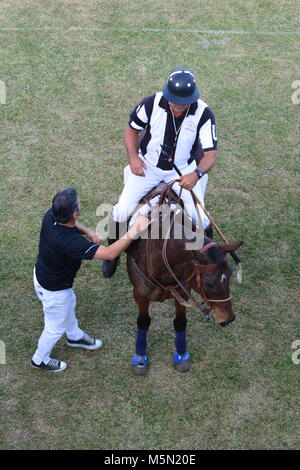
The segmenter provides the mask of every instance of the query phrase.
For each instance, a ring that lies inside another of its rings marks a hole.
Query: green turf
[[[292,363],[292,342],[300,337],[297,303],[297,274],[299,210],[296,179],[299,150],[299,106],[292,103],[292,83],[299,78],[299,35],[221,34],[187,33],[179,29],[282,32],[299,30],[295,1],[186,1],[178,7],[177,1],[87,1],[35,2],[1,1],[0,23],[0,80],[6,82],[7,102],[0,106],[1,267],[0,338],[6,345],[6,364],[0,364],[1,432],[0,447],[6,449],[299,449],[299,366]],[[150,93],[161,89],[170,70],[177,65],[189,66],[197,76],[203,100],[209,103],[217,117],[219,144],[218,162],[211,174],[205,203],[229,240],[242,239],[246,243],[239,253],[243,261],[244,281],[240,286],[233,277],[232,288],[237,321],[226,329],[205,321],[195,309],[188,310],[188,342],[193,364],[189,374],[177,374],[172,367],[174,306],[171,301],[151,305],[152,321],[149,337],[150,372],[147,377],[133,378],[129,361],[133,353],[137,310],[133,300],[124,261],[114,278],[108,281],[100,277],[101,262],[84,262],[75,283],[80,324],[88,331],[103,338],[103,350],[92,352],[68,349],[61,339],[52,355],[68,362],[68,370],[53,376],[31,369],[28,364],[43,326],[42,311],[32,287],[32,270],[36,256],[41,219],[57,189],[69,186],[77,187],[82,201],[81,222],[95,228],[99,220],[95,209],[103,202],[116,202],[122,187],[122,172],[127,160],[123,145],[123,131],[133,106]],[[25,28],[61,28],[47,31],[1,31],[12,27]],[[72,27],[98,27],[98,31],[67,29]],[[170,31],[139,31],[140,26]]]

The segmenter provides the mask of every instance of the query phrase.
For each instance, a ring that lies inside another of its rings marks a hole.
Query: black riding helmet
[[[184,67],[179,67],[172,70],[168,78],[168,82],[166,84],[163,89],[163,95],[168,101],[178,105],[188,105],[193,103],[197,101],[200,96],[199,90],[196,85],[196,80],[194,74],[188,69]]]

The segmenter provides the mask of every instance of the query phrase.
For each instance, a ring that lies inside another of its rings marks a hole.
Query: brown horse
[[[149,362],[146,354],[147,342],[147,333],[150,325],[149,306],[150,301],[162,302],[167,299],[175,298],[176,315],[174,321],[176,351],[174,355],[174,364],[176,369],[181,372],[189,371],[191,357],[187,351],[186,336],[186,307],[192,304],[206,314],[210,311],[215,321],[222,326],[226,326],[236,318],[232,306],[229,285],[232,269],[226,257],[226,253],[237,250],[243,242],[238,241],[229,245],[219,245],[205,235],[203,247],[196,250],[186,249],[187,240],[185,234],[179,239],[172,236],[175,230],[169,230],[169,238],[162,238],[152,239],[149,226],[147,237],[136,240],[127,251],[127,267],[129,278],[133,286],[133,294],[139,310],[137,321],[136,344],[136,353],[133,357],[131,362],[134,374],[143,375],[148,372]],[[192,290],[200,294],[203,302],[197,300],[191,292]],[[172,192],[173,202],[179,203],[178,197]],[[142,202],[151,198],[146,196]],[[206,304],[210,308],[202,307]],[[159,221],[161,227],[161,217]]]

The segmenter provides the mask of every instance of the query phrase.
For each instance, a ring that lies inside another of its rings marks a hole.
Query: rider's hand
[[[130,158],[130,168],[132,173],[138,176],[145,176],[144,169],[147,169],[145,162],[138,156],[137,155]]]
[[[178,184],[181,186],[185,189],[190,190],[192,190],[194,186],[195,186],[199,179],[197,174],[194,172],[184,175],[181,176],[181,182]]]

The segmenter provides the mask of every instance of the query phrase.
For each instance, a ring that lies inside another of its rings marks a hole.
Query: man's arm
[[[126,126],[124,137],[124,141],[128,156],[131,170],[132,173],[138,176],[145,176],[144,172],[144,168],[146,169],[145,163],[138,155],[137,148],[138,150],[138,139],[139,131],[133,129],[128,125]]]
[[[98,236],[96,232],[89,228],[81,224],[76,220],[75,225],[80,232],[81,234],[85,235],[88,239],[94,243],[102,243],[103,240]]]
[[[207,173],[214,165],[216,161],[217,151],[218,150],[210,150],[208,151],[204,151],[204,155],[202,159],[200,161],[198,167],[197,165],[197,169],[203,172],[203,173]]]
[[[214,165],[216,161],[217,149],[217,144],[216,123],[214,115],[210,108],[206,107],[202,115],[200,122],[199,138],[204,152],[204,156],[200,161],[196,168],[204,173],[207,173]],[[191,191],[199,179],[198,175],[194,172],[183,176],[180,185],[184,188]]]
[[[196,168],[204,173],[207,173],[214,165],[216,161],[217,150],[211,150],[207,151],[204,151],[204,155],[199,164]],[[198,175],[197,175],[194,170],[193,172],[186,175],[182,176],[180,184],[182,187],[188,190],[192,190],[194,186],[195,186],[199,179]]]
[[[112,260],[119,256],[142,231],[146,229],[151,222],[145,216],[139,215],[136,221],[133,226],[129,229],[127,233],[118,240],[109,246],[108,247],[101,245],[96,252],[93,259],[99,259]]]

